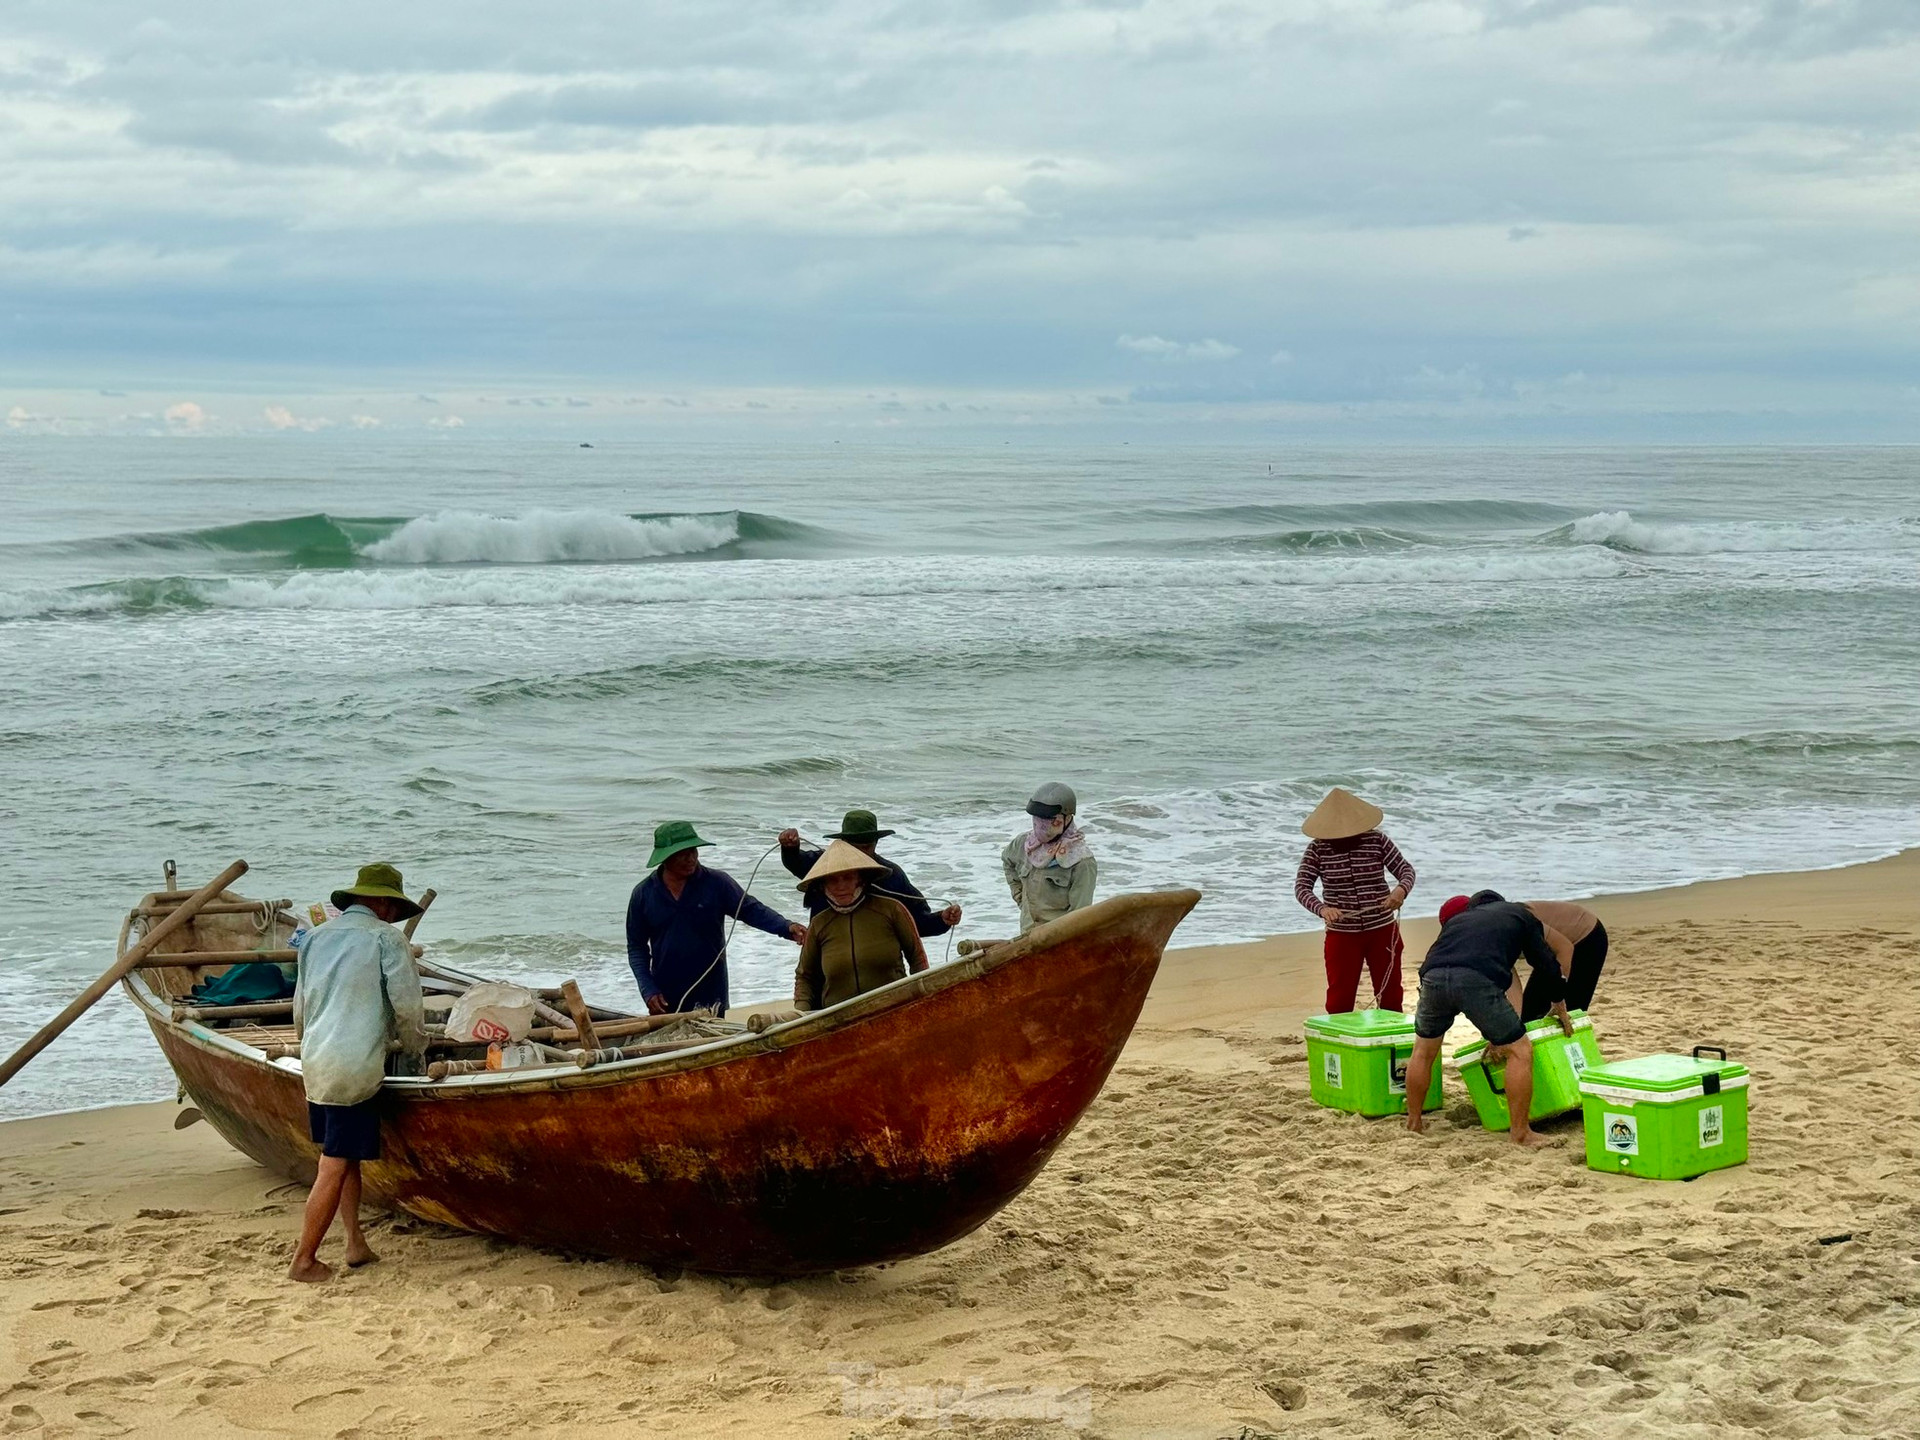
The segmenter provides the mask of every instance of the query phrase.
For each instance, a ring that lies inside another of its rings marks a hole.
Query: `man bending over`
[[[1415,1017],[1416,1043],[1406,1072],[1409,1096],[1425,1095],[1446,1031],[1463,1012],[1487,1042],[1486,1060],[1505,1059],[1511,1140],[1517,1145],[1533,1148],[1550,1142],[1531,1131],[1529,1117],[1533,1086],[1531,1043],[1508,992],[1513,987],[1515,962],[1524,954],[1532,966],[1532,981],[1544,987],[1551,1012],[1571,1035],[1560,965],[1539,921],[1526,907],[1505,901],[1496,891],[1484,890],[1469,897],[1453,897],[1441,909],[1442,928],[1420,967],[1420,995]],[[1424,1115],[1417,1106],[1409,1106],[1408,1129],[1416,1134],[1424,1129]]]

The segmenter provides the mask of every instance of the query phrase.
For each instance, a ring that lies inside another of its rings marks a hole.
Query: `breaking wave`
[[[42,554],[136,556],[144,554],[202,558],[226,568],[346,569],[367,566],[606,563],[682,557],[741,558],[810,553],[832,542],[831,535],[814,527],[748,511],[646,514],[538,509],[513,516],[452,509],[415,517],[339,517],[320,513],[180,531],[130,533],[21,548]]]
[[[1660,556],[1837,551],[1875,551],[1908,548],[1920,540],[1920,525],[1912,520],[1768,522],[1669,523],[1640,521],[1624,510],[1591,514],[1548,533],[1543,539],[1549,542],[1598,546],[1624,553]]]

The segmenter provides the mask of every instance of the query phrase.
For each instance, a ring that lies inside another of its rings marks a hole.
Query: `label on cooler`
[[[1588,1069],[1590,1062],[1586,1054],[1576,1043],[1567,1047],[1567,1057],[1572,1074],[1576,1082],[1584,1072]]]
[[[1407,1072],[1411,1057],[1411,1051],[1404,1055],[1396,1051],[1390,1053],[1390,1071],[1389,1090],[1391,1094],[1405,1094],[1407,1089]]]
[[[1698,1123],[1699,1145],[1702,1149],[1716,1147],[1723,1143],[1724,1137],[1723,1106],[1716,1105],[1704,1108],[1699,1112]]]
[[[1323,1074],[1326,1084],[1333,1088],[1342,1088],[1342,1076],[1341,1057],[1336,1053],[1329,1051],[1323,1055]]]
[[[1605,1148],[1609,1153],[1624,1155],[1635,1155],[1639,1154],[1637,1118],[1629,1113],[1605,1112],[1603,1116],[1603,1132]]]

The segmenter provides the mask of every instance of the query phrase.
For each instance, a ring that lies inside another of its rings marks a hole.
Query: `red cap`
[[[1439,910],[1439,922],[1444,926],[1449,920],[1469,907],[1471,901],[1467,895],[1456,895],[1444,901]]]

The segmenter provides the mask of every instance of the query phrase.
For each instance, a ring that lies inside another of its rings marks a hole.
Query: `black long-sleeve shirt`
[[[1527,957],[1549,1003],[1564,999],[1565,987],[1558,960],[1546,939],[1542,923],[1523,905],[1505,901],[1476,901],[1444,924],[1419,969],[1423,977],[1430,970],[1452,967],[1471,969],[1488,977],[1504,990],[1511,984],[1517,959]]]
[[[876,877],[868,883],[872,892],[895,900],[904,905],[914,922],[916,931],[922,938],[945,934],[951,927],[930,905],[928,901],[897,864],[876,854],[871,858],[887,867],[887,875]],[[782,863],[797,878],[803,879],[821,857],[821,851],[802,846],[780,850]],[[825,907],[824,886],[816,886],[805,895],[810,913],[816,914]]]

